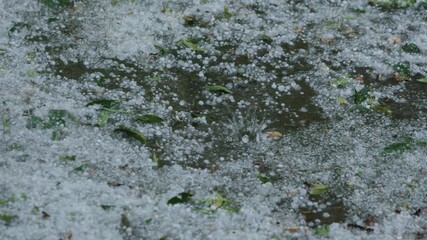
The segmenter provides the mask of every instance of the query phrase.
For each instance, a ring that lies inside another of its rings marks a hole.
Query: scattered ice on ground
[[[426,202],[426,103],[425,86],[413,80],[427,75],[426,61],[427,24],[423,7],[387,11],[367,5],[367,1],[290,1],[191,1],[93,1],[89,3],[77,3],[74,7],[49,9],[39,1],[0,1],[0,112],[2,119],[0,131],[0,239],[162,239],[219,239],[322,238],[315,225],[331,219],[332,223],[325,235],[332,239],[412,239],[425,237],[427,233]],[[394,115],[359,111],[354,103],[355,90],[360,92],[367,86],[371,87],[362,106],[373,109],[380,98],[390,102]],[[119,126],[127,126],[149,139],[145,145],[128,134],[116,131]],[[174,205],[166,203],[181,193],[192,193],[192,201]],[[153,114],[163,119],[160,123],[141,123],[134,116]],[[269,130],[281,130],[285,137],[275,141],[262,137]],[[316,198],[312,191],[315,186],[328,186],[330,195]],[[349,82],[337,88],[332,84],[338,77],[354,74]],[[205,90],[206,85],[225,86],[232,94]],[[402,46],[407,43],[418,45],[419,53],[402,52]],[[402,76],[407,69],[411,72],[409,81]],[[93,100],[110,100],[88,106]],[[346,216],[340,217],[338,211],[346,211]]]

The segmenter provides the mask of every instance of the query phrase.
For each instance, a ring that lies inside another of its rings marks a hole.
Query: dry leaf
[[[396,36],[391,36],[393,37],[388,38],[389,43],[393,44],[397,44],[401,43],[401,38]]]
[[[364,83],[364,80],[363,75],[358,75],[354,78],[357,82],[358,81],[362,83]]]
[[[300,227],[296,226],[294,227],[287,227],[286,230],[290,233],[296,233],[300,231]]]
[[[334,42],[333,39],[330,38],[326,36],[322,36],[321,39],[321,40],[323,43],[327,43],[329,46],[333,45]]]
[[[409,79],[409,77],[408,76],[397,73],[393,73],[392,76],[395,80],[399,82],[402,81],[408,81]]]
[[[283,137],[283,134],[277,131],[270,131],[268,132],[267,133],[267,137],[272,138],[270,139],[278,140]]]

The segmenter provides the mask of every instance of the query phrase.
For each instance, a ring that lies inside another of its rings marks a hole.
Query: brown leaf
[[[270,139],[278,140],[282,138],[283,136],[283,134],[277,131],[271,131],[267,132],[267,137],[272,138]]]
[[[393,44],[397,44],[401,43],[401,38],[396,36],[391,36],[393,37],[388,38],[389,43]]]

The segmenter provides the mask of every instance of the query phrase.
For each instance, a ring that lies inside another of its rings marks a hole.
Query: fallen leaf
[[[321,184],[311,184],[310,188],[309,186],[309,191],[310,195],[321,195],[330,189],[329,188],[329,187],[325,185]]]
[[[267,137],[272,138],[270,139],[278,140],[282,138],[283,136],[283,134],[277,131],[271,131],[267,132]]]
[[[296,226],[294,227],[287,227],[286,230],[290,233],[296,233],[300,231],[300,227]]]
[[[396,36],[391,36],[393,37],[388,38],[388,42],[392,44],[397,44],[401,43],[401,38]]]
[[[141,142],[141,143],[146,144],[146,138],[139,132],[138,131],[125,126],[119,126],[115,129],[114,130],[115,132],[119,131],[124,132],[128,134]]]
[[[230,94],[232,94],[232,91],[227,88],[223,86],[216,85],[212,85],[210,86],[206,86],[206,89],[211,92],[220,92]]]
[[[321,39],[321,40],[323,43],[327,43],[329,46],[333,45],[334,42],[333,39],[330,38],[326,36],[322,36]]]

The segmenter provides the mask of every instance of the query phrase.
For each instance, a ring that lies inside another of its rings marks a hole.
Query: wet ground
[[[38,238],[90,238],[159,239],[318,238],[346,239],[394,237],[422,238],[426,233],[425,203],[427,85],[424,80],[427,72],[425,56],[427,40],[425,10],[421,2],[411,6],[386,5],[374,1],[368,2],[290,1],[285,3],[253,1],[223,2],[203,1],[199,3],[126,1],[84,3],[65,1],[4,4],[3,16],[14,17],[4,28],[0,53],[2,57],[2,153],[4,157],[0,163],[4,177],[0,185],[1,230],[6,238],[27,238],[34,232]],[[95,217],[99,210],[106,220]],[[33,188],[34,182],[47,185]],[[26,223],[31,227],[22,232]]]

